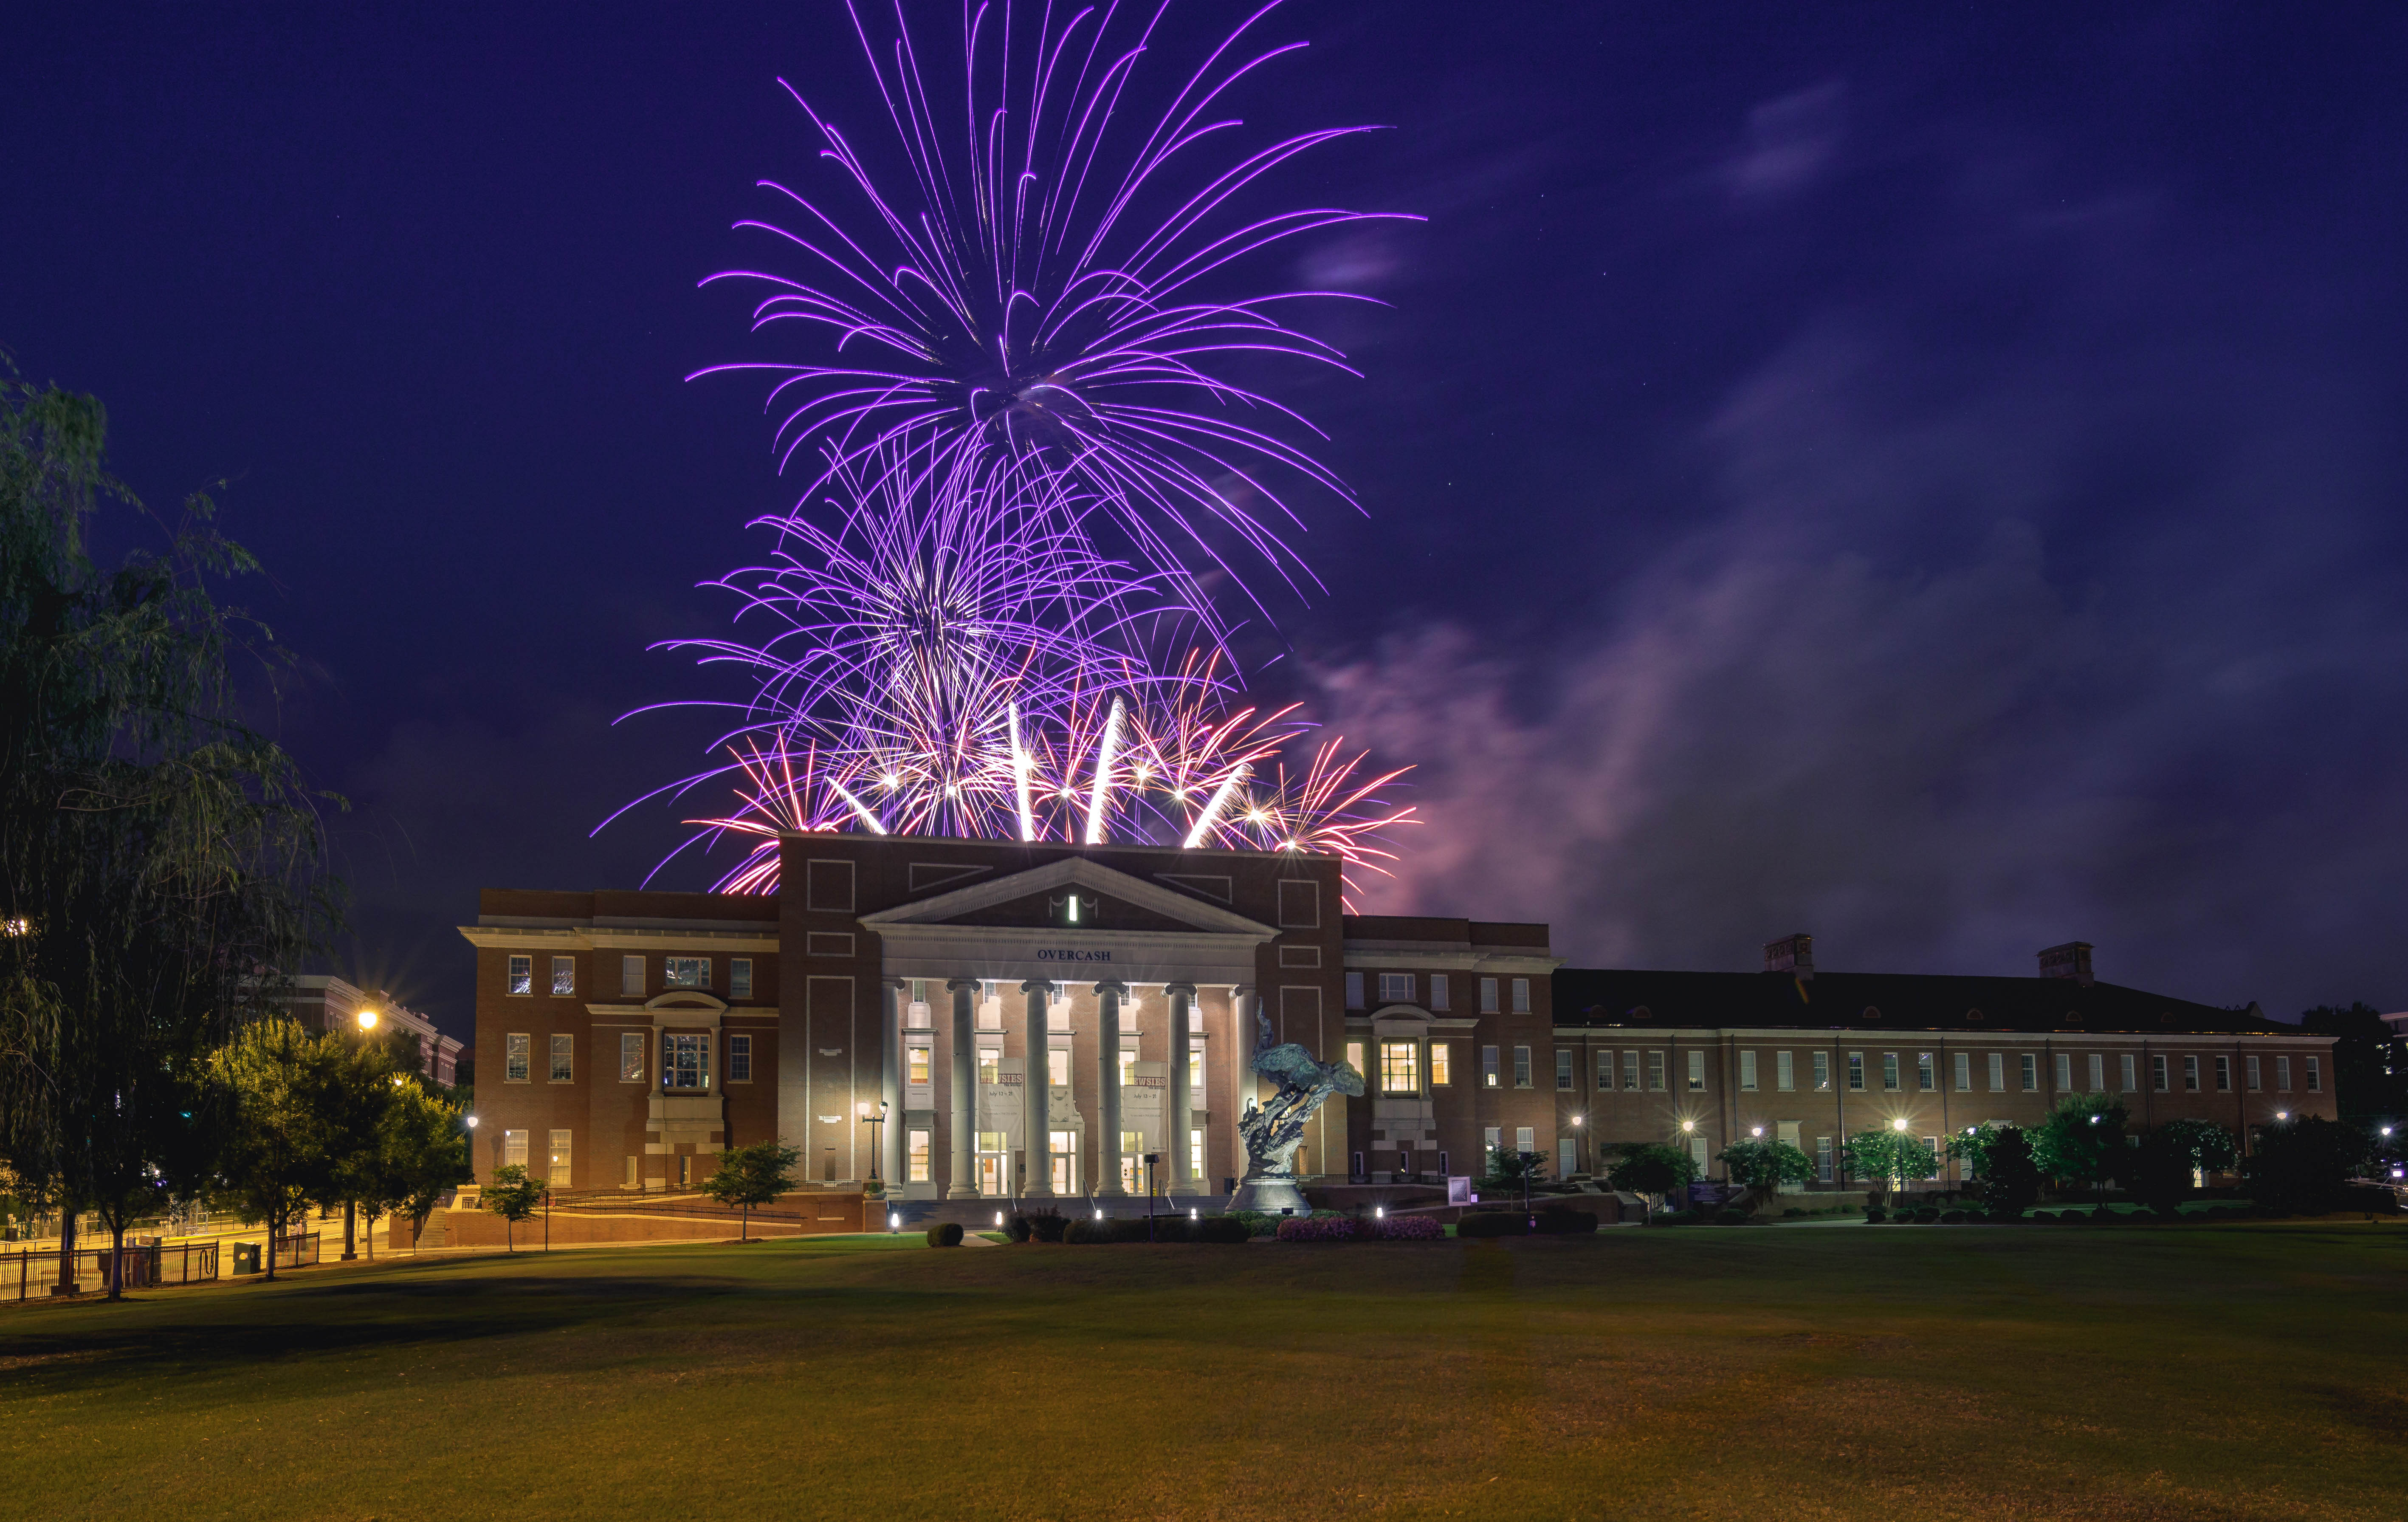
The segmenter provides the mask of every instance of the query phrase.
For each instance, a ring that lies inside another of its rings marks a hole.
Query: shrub
[[[2035,1222],[2050,1223],[2054,1224],[2057,1219],[2057,1213],[2049,1211],[2033,1211],[2030,1214],[2029,1219]]]
[[[1049,1209],[1011,1216],[1006,1229],[1013,1242],[1062,1242],[1069,1221],[1057,1211]]]
[[[1275,1235],[1280,1222],[1287,1218],[1267,1213],[1250,1211],[1236,1213],[1232,1218],[1246,1222],[1252,1236],[1268,1238]]]
[[[1355,1221],[1340,1216],[1315,1216],[1283,1219],[1278,1228],[1276,1240],[1284,1242],[1345,1242],[1356,1238]]]
[[[1254,1234],[1251,1227],[1245,1220],[1230,1215],[1214,1215],[1202,1218],[1190,1226],[1189,1240],[1199,1242],[1215,1243],[1244,1243]]]
[[[963,1227],[958,1223],[947,1222],[931,1226],[926,1232],[927,1244],[932,1247],[958,1247],[962,1243],[964,1235]]]
[[[1914,1212],[1913,1220],[1919,1224],[1939,1224],[1942,1213],[1935,1207],[1923,1207]]]
[[[1969,1220],[1968,1213],[1961,1209],[1951,1209],[1941,1213],[1939,1221],[1942,1224],[1962,1224]]]
[[[1726,1207],[1718,1211],[1713,1217],[1713,1224],[1721,1226],[1743,1226],[1750,1223],[1751,1218],[1745,1211]]]
[[[1594,1233],[1598,1228],[1598,1219],[1594,1213],[1576,1210],[1566,1205],[1552,1204],[1538,1213],[1535,1230],[1542,1234],[1578,1234]]]
[[[1887,1214],[1882,1207],[1875,1205],[1868,1205],[1865,1209],[1865,1218],[1869,1224],[1880,1224],[1885,1220]]]
[[[1425,1215],[1393,1216],[1374,1223],[1379,1240],[1397,1241],[1418,1241],[1440,1240],[1444,1236],[1444,1228],[1435,1217]]]
[[[1498,1212],[1478,1212],[1464,1215],[1456,1225],[1456,1237],[1478,1239],[1527,1235],[1529,1230],[1527,1216]]]

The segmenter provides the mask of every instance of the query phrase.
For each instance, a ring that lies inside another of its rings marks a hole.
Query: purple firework
[[[1226,372],[1233,358],[1269,353],[1347,368],[1338,350],[1294,328],[1283,314],[1302,299],[1347,293],[1283,289],[1231,295],[1221,290],[1258,251],[1307,232],[1384,215],[1325,207],[1242,216],[1243,192],[1299,152],[1370,127],[1326,128],[1245,150],[1235,146],[1240,122],[1218,115],[1232,86],[1303,43],[1261,47],[1248,40],[1268,5],[1230,31],[1157,112],[1130,89],[1160,31],[1167,2],[1123,21],[1121,6],[993,7],[966,3],[957,49],[933,66],[896,7],[894,36],[882,45],[849,7],[893,131],[901,172],[879,175],[853,139],[789,86],[860,206],[844,212],[774,180],[761,183],[791,203],[787,222],[743,221],[808,257],[800,275],[734,269],[709,278],[767,286],[753,311],[755,331],[798,323],[827,340],[824,358],[710,366],[771,372],[781,467],[816,445],[841,466],[906,472],[909,495],[972,499],[1034,469],[1056,473],[1099,509],[1127,553],[1220,639],[1226,627],[1195,579],[1199,566],[1231,568],[1214,541],[1240,543],[1292,585],[1308,572],[1276,523],[1301,524],[1283,494],[1298,477],[1353,501],[1341,481],[1288,439],[1310,424]]]

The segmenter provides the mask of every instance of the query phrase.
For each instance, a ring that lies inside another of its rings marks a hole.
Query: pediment
[[[1062,928],[1051,914],[1054,903],[1073,888],[1100,898],[1105,915],[1095,930],[1207,932],[1269,940],[1278,933],[1272,928],[1194,897],[1082,857],[1073,856],[860,917],[860,923],[868,927],[945,925],[1041,928]]]
[[[648,999],[642,1008],[650,1010],[696,1009],[700,1010],[724,1011],[729,1007],[725,1001],[707,992],[695,989],[671,989]]]

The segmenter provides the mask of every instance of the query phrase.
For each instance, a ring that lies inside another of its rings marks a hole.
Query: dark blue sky
[[[1552,920],[1559,950],[1584,963],[1741,969],[1771,936],[1809,928],[1835,969],[2018,973],[2049,942],[2091,939],[2101,976],[2215,1003],[2408,1002],[2408,544],[2402,535],[2404,11],[2396,7],[1422,7],[1300,3],[1271,29],[1315,45],[1238,103],[1252,125],[1395,124],[1312,159],[1272,197],[1419,212],[1429,222],[1297,249],[1304,271],[1351,280],[1392,303],[1324,320],[1367,377],[1288,381],[1369,516],[1324,503],[1301,543],[1330,592],[1276,609],[1293,656],[1264,680],[1414,773],[1424,825],[1371,905]],[[652,640],[720,627],[726,607],[693,585],[758,553],[745,521],[783,503],[753,385],[681,377],[752,350],[737,300],[694,282],[754,254],[727,226],[764,208],[752,181],[814,172],[783,73],[862,123],[859,59],[834,6],[557,10],[62,7],[14,18],[0,61],[0,338],[28,377],[97,393],[110,407],[119,471],[156,508],[221,475],[225,524],[274,575],[243,596],[308,662],[275,720],[315,779],[355,801],[336,830],[359,932],[337,961],[466,1030],[468,948],[453,935],[481,885],[631,885],[681,834],[664,811],[587,836],[618,802],[696,766],[703,732],[676,717],[609,723],[641,702],[715,693]]]

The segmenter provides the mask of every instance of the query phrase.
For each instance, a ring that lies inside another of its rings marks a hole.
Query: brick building
[[[1366,1073],[1366,1096],[1324,1106],[1298,1153],[1298,1174],[1326,1183],[1428,1180],[1480,1171],[1486,1146],[1551,1152],[1564,1173],[1587,1170],[1598,1141],[1683,1140],[1705,1158],[1759,1126],[1807,1149],[1900,1117],[1930,1136],[1983,1119],[2035,1120],[2068,1087],[2128,1087],[2136,1117],[2194,1113],[2240,1126],[2289,1110],[2331,1114],[2329,1041],[2090,980],[2086,947],[2058,949],[2062,976],[1994,980],[1814,973],[1805,937],[1781,943],[1763,975],[1561,970],[1544,925],[1341,915],[1338,860],[1322,855],[798,833],[785,838],[777,895],[487,890],[465,936],[477,949],[478,1175],[521,1161],[565,1188],[656,1190],[697,1182],[720,1149],[780,1136],[801,1151],[808,1181],[842,1186],[878,1176],[905,1199],[1117,1198],[1146,1189],[1145,1154],[1159,1157],[1153,1186],[1178,1196],[1219,1195],[1244,1168],[1236,1122],[1257,1084],[1248,1066],[1257,1027]]]
[[[464,1043],[438,1031],[428,1017],[386,995],[366,991],[339,977],[317,974],[294,977],[287,1001],[296,1021],[311,1029],[355,1031],[362,1010],[374,1011],[379,1030],[405,1029],[417,1039],[421,1070],[425,1077],[448,1086],[455,1082],[457,1058]]]

